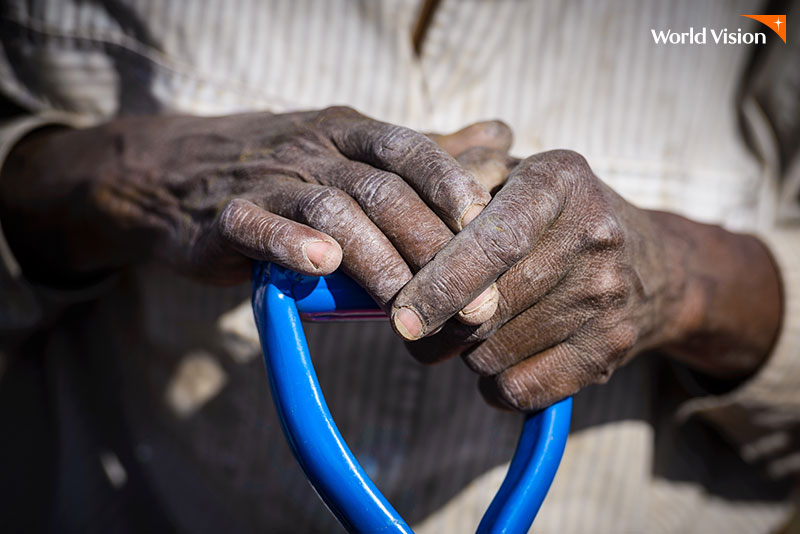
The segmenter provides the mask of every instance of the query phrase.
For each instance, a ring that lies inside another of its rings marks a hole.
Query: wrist
[[[781,290],[779,274],[766,246],[753,236],[730,232],[718,226],[703,224],[670,213],[650,212],[659,227],[671,272],[669,285],[674,297],[674,305],[668,309],[664,319],[665,333],[659,347],[669,355],[713,379],[736,380],[752,375],[767,358],[777,335],[781,320]]]
[[[103,279],[121,265],[114,251],[126,247],[135,248],[133,242],[115,231],[115,226],[101,220],[92,208],[94,184],[107,166],[100,165],[98,160],[107,159],[108,153],[97,139],[92,140],[88,130],[75,130],[59,127],[47,127],[33,132],[21,140],[10,152],[0,172],[0,221],[9,246],[26,277],[39,284],[60,289],[69,289],[93,284]],[[97,167],[97,173],[85,171]]]

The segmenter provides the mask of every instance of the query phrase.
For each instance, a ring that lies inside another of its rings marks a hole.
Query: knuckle
[[[353,108],[349,106],[339,105],[331,106],[322,109],[319,113],[319,117],[324,120],[325,119],[359,116],[360,114]]]
[[[452,164],[444,159],[441,154],[434,151],[427,151],[419,161],[420,175],[424,183],[423,187],[430,201],[441,215],[454,221],[458,225],[468,209],[474,205],[486,206],[491,200],[491,196],[488,191],[477,182],[470,173],[456,163]]]
[[[593,175],[586,159],[580,154],[574,151],[565,149],[558,149],[543,153],[537,159],[537,167],[541,166],[541,172],[545,173],[554,184],[555,188],[561,190],[562,194],[570,196],[584,188],[585,184],[592,179]]]
[[[482,230],[477,247],[484,252],[493,267],[507,269],[517,263],[529,251],[530,243],[529,232],[516,221],[527,219],[514,216],[522,211],[513,203],[509,203],[508,207],[502,217],[494,216],[487,217],[482,221],[483,225]]]
[[[524,409],[525,403],[525,391],[519,381],[516,377],[507,373],[496,376],[497,390],[502,400],[511,407],[517,410]]]
[[[425,140],[434,143],[422,135],[408,128],[395,125],[387,125],[381,132],[376,135],[370,137],[368,144],[369,150],[379,161],[386,161],[390,160],[399,163],[401,163],[414,155],[423,144]]]
[[[334,142],[347,132],[354,127],[354,123],[360,123],[362,119],[367,118],[353,108],[346,106],[331,106],[318,111],[311,125],[314,130],[318,129]]]
[[[616,309],[623,307],[629,300],[631,292],[631,288],[624,278],[615,268],[603,268],[596,272],[591,281],[589,287],[588,295],[585,300],[587,305],[591,308],[599,310]]]
[[[600,384],[608,382],[616,369],[620,364],[633,349],[638,337],[637,331],[631,324],[619,323],[599,334],[598,339],[593,348],[587,352],[585,363],[587,374],[590,378],[590,383]]]
[[[246,219],[247,206],[247,202],[241,199],[233,199],[226,204],[220,213],[219,218],[219,226],[220,232],[225,239],[229,239],[238,233]]]
[[[487,136],[493,139],[501,140],[503,147],[510,147],[513,142],[513,132],[510,126],[500,119],[494,119],[483,123],[483,129]]]
[[[589,223],[581,237],[581,242],[583,249],[592,251],[615,250],[621,248],[624,244],[625,238],[622,226],[616,217],[610,214],[606,214],[597,217]]]
[[[611,360],[605,357],[596,357],[591,360],[591,366],[592,370],[590,375],[592,378],[590,383],[597,384],[604,384],[609,381],[616,367]]]
[[[258,252],[266,256],[273,256],[285,259],[287,248],[294,240],[297,229],[290,221],[270,214],[261,212],[247,201],[240,199],[234,199],[227,203],[219,215],[218,228],[223,240],[235,246],[243,246],[250,250]]]
[[[457,265],[445,265],[436,277],[430,276],[424,281],[429,296],[438,303],[441,308],[457,311],[463,306],[463,296],[470,293],[470,283],[465,278],[464,274]],[[417,285],[416,288],[422,288],[422,285]]]
[[[343,191],[336,188],[323,186],[324,187],[313,188],[301,198],[298,207],[302,215],[311,221],[318,222],[340,215],[357,207],[355,201]]]
[[[512,198],[507,197],[503,199],[510,206],[529,218],[531,213],[536,213],[536,219],[551,222],[560,216],[566,204],[572,189],[562,175],[561,169],[545,153],[530,157],[518,164],[507,180],[510,185],[516,186],[516,195]]]
[[[389,257],[381,262],[374,271],[371,271],[369,276],[365,282],[371,294],[378,304],[384,309],[388,306],[390,302],[407,283],[411,279],[412,275],[405,263],[399,258],[395,258]]]
[[[263,254],[272,254],[282,258],[286,254],[287,248],[293,241],[291,238],[293,228],[288,221],[273,219],[264,221],[255,228],[254,236],[255,240],[255,246]]]
[[[275,163],[282,164],[293,164],[302,158],[304,154],[304,152],[297,140],[293,139],[292,141],[284,142],[276,146],[271,153],[271,158]],[[245,168],[242,175],[236,177],[245,178],[253,178],[253,169],[249,169]]]
[[[632,325],[625,323],[620,323],[609,330],[606,336],[609,354],[615,359],[621,358],[627,355],[635,346],[638,340],[638,332]]]
[[[574,354],[572,358],[574,367],[581,371],[575,375],[580,388],[593,384],[599,384],[606,383],[610,378],[616,367],[615,362],[617,361],[609,354],[604,340],[600,339],[594,339],[590,346],[587,346],[581,354]]]
[[[275,147],[271,154],[274,161],[282,163],[293,163],[298,161],[302,161],[304,157],[307,159],[309,153],[312,149],[313,142],[311,140],[312,134],[309,132],[304,132],[295,136],[290,140],[284,142]]]
[[[566,170],[571,171],[570,174],[584,174],[587,169],[589,169],[589,165],[586,159],[582,155],[575,151],[566,149],[557,149],[548,152],[547,154],[558,164],[558,166]]]
[[[399,178],[391,174],[375,170],[361,175],[351,187],[353,194],[362,206],[374,208],[378,209],[382,207],[389,206],[399,201],[403,192],[402,187],[403,183]]]
[[[542,390],[541,386],[533,376],[529,377],[518,372],[513,372],[510,370],[496,376],[497,389],[503,401],[513,408],[522,411],[531,409],[535,407],[535,403],[537,390]]]
[[[329,187],[325,187],[317,198],[318,202],[323,205],[331,207],[336,210],[340,209],[349,205],[352,201],[351,197],[341,190],[337,188]]]

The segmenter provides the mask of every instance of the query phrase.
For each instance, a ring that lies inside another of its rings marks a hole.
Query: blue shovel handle
[[[253,273],[253,309],[264,352],[266,368],[273,398],[286,438],[298,462],[318,494],[347,531],[353,533],[413,533],[410,528],[383,496],[363,470],[347,446],[332,418],[320,388],[310,357],[299,314],[313,318],[362,318],[382,316],[374,302],[357,284],[339,272],[323,277],[309,277],[266,263],[255,263]],[[542,411],[526,415],[520,439],[503,483],[485,514],[477,530],[478,534],[500,533],[519,534],[528,531],[545,497],[557,470],[566,442],[571,415],[572,401],[568,398]]]

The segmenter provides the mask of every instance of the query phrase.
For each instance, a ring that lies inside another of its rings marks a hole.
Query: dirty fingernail
[[[403,307],[396,312],[393,319],[395,327],[400,334],[407,340],[415,340],[421,337],[423,327],[422,322],[418,314],[410,308]]]
[[[315,268],[320,268],[326,260],[328,255],[331,250],[331,245],[324,241],[312,241],[304,245],[304,252],[309,261],[313,264]]]
[[[470,222],[476,218],[481,212],[485,206],[480,204],[472,204],[465,212],[461,220],[461,225],[462,229]]]
[[[467,315],[474,313],[483,307],[496,293],[496,285],[492,284],[477,297],[462,309],[462,314]]]

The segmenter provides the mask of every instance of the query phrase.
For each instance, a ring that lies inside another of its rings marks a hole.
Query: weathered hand
[[[490,204],[400,291],[392,307],[393,326],[408,341],[411,353],[427,363],[461,353],[470,367],[484,377],[479,385],[491,402],[524,410],[542,408],[590,384],[607,381],[615,368],[645,349],[659,347],[700,370],[719,377],[740,377],[750,372],[765,358],[780,321],[780,293],[776,271],[765,249],[758,240],[694,222],[675,215],[635,208],[595,177],[585,160],[572,151],[554,151],[532,156],[516,167]],[[447,319],[468,314],[473,308],[492,317],[482,325],[470,326]],[[500,297],[463,307],[488,288]]]
[[[15,149],[3,171],[0,199],[5,232],[28,272],[50,281],[59,276],[66,280],[93,275],[145,258],[156,256],[182,273],[217,283],[235,283],[249,276],[249,258],[272,261],[306,274],[326,274],[340,266],[384,306],[424,263],[490,200],[489,193],[428,137],[408,129],[372,120],[348,108],[331,108],[319,111],[274,115],[258,113],[212,118],[178,116],[123,118],[93,129],[52,131],[26,139]],[[484,141],[493,149],[508,149],[511,134],[505,125],[491,121],[439,139],[461,151]]]

